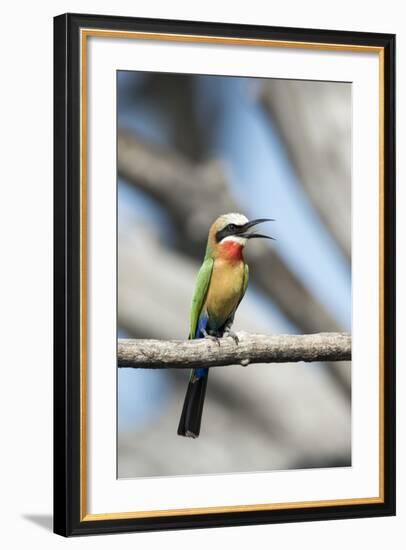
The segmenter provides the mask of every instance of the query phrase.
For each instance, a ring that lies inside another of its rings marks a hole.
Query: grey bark
[[[209,339],[181,340],[119,339],[118,344],[118,367],[155,369],[160,368],[190,368],[235,365],[239,364],[243,366],[258,363],[270,363],[330,361],[347,361],[351,359],[351,336],[347,333],[323,333],[303,335],[272,335],[250,334],[243,332],[238,332],[238,345],[230,336],[214,341]]]

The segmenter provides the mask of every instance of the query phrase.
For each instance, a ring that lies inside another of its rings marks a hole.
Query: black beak
[[[257,219],[250,221],[243,226],[241,227],[241,231],[240,235],[248,239],[255,238],[264,238],[268,239],[275,240],[273,237],[257,233],[249,233],[248,230],[253,227],[261,223],[262,223],[270,221],[275,221],[274,219],[260,218],[262,219]]]

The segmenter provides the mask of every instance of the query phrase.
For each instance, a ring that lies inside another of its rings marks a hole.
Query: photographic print
[[[197,528],[391,515],[395,514],[395,115],[395,36],[386,34],[237,25],[74,14],[55,17],[54,68],[55,131],[54,196],[54,502],[55,532],[64,536],[151,530]]]
[[[118,336],[123,348],[127,339],[154,339],[144,348],[147,356],[158,339],[163,347],[166,341],[204,338],[210,341],[208,355],[219,354],[222,345],[238,355],[248,346],[255,350],[261,343],[250,339],[252,335],[286,335],[299,334],[351,333],[351,171],[352,113],[351,83],[232,77],[207,75],[117,71],[118,303]],[[351,466],[351,363],[346,361],[264,363],[247,358],[225,366],[174,369],[138,368],[118,363],[118,433],[117,472],[119,478],[207,474]]]

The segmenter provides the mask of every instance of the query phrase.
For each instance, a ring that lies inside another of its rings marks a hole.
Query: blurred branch
[[[209,339],[184,340],[139,340],[119,339],[118,344],[118,367],[143,368],[153,369],[162,368],[189,368],[222,366],[239,364],[244,366],[255,363],[278,363],[303,361],[307,362],[324,361],[342,361],[351,359],[351,336],[347,333],[324,333],[304,335],[263,335],[238,332],[239,341],[237,345],[231,337],[220,338],[217,342]]]
[[[349,84],[342,84],[323,82],[292,81],[269,79],[262,87],[260,99],[271,119],[276,125],[301,183],[326,226],[347,258],[351,258],[351,129],[351,89]]]

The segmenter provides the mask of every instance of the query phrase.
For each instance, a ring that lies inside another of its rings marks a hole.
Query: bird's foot
[[[208,339],[214,342],[219,346],[220,346],[220,338],[217,337],[209,334],[204,328],[202,331],[202,333],[205,339]]]
[[[239,339],[237,334],[229,328],[226,328],[225,331],[226,335],[231,338],[232,338],[236,345],[240,344],[239,343]]]

